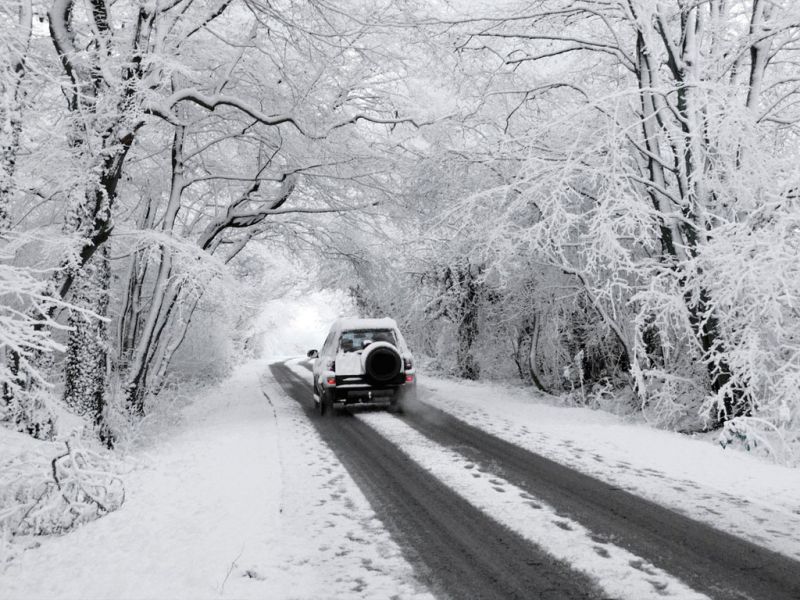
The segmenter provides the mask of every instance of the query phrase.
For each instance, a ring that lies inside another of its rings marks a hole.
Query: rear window
[[[366,330],[346,331],[342,332],[339,347],[342,352],[351,352],[361,350],[365,347],[365,342],[387,342],[397,346],[397,340],[395,334],[392,330],[384,329],[376,329],[372,330]]]

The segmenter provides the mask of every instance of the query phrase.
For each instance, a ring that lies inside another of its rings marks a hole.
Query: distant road
[[[345,412],[336,418],[321,418],[316,415],[309,383],[284,364],[271,365],[273,375],[287,393],[301,404],[321,435],[354,478],[415,567],[418,575],[436,594],[453,598],[530,599],[605,598],[604,593],[593,586],[590,579],[489,518],[416,464],[363,421]],[[479,465],[555,507],[560,513],[582,524],[600,538],[610,540],[683,581],[697,591],[718,599],[800,600],[800,563],[725,533],[495,437],[419,401],[397,417],[438,444],[458,451]]]

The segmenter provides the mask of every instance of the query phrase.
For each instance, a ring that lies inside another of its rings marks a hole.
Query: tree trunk
[[[138,338],[138,333],[143,325],[142,311],[142,294],[148,271],[147,252],[142,249],[134,252],[128,271],[126,291],[118,324],[117,347],[118,352],[116,361],[116,365],[120,372],[126,373]],[[139,228],[143,230],[152,229],[155,218],[154,199],[150,198],[143,216],[138,224]]]
[[[85,314],[72,311],[69,320],[71,330],[69,334],[65,364],[65,378],[64,400],[67,406],[79,414],[90,417],[97,428],[100,439],[110,446],[113,440],[105,419],[106,413],[107,371],[109,341],[107,320],[109,299],[110,269],[106,244],[80,271],[74,284],[73,305],[91,311],[101,318],[89,317]]]
[[[645,151],[643,155],[647,163],[651,183],[647,191],[661,219],[660,235],[663,261],[677,267],[694,259],[705,240],[706,230],[703,213],[711,195],[705,184],[707,169],[713,168],[709,162],[706,136],[707,120],[699,93],[703,76],[700,72],[700,48],[705,24],[703,15],[698,5],[684,7],[681,18],[681,44],[672,39],[666,19],[659,8],[654,11],[654,21],[639,20],[637,35],[637,75],[639,81]],[[709,387],[718,393],[731,378],[730,366],[722,359],[712,362],[712,355],[722,356],[724,349],[708,289],[693,290],[684,276],[679,281],[693,334],[700,343],[707,366]],[[658,87],[659,70],[651,58],[660,54],[647,46],[659,38],[676,91],[675,111],[679,117],[675,123],[667,124],[662,115],[669,114],[662,105],[665,101],[651,90]],[[766,45],[761,41],[752,48],[752,67],[747,102],[750,107],[759,91]],[[741,399],[730,395],[724,399],[724,407],[717,425],[741,413]],[[751,32],[761,27],[762,9],[760,0],[755,0],[753,7]],[[673,164],[674,180],[670,186],[666,179],[665,165]],[[672,160],[666,160],[660,148],[671,148]],[[682,218],[678,221],[668,215],[678,211]]]
[[[30,0],[20,2],[17,33],[20,44],[20,55],[9,57],[9,63],[0,65],[0,89],[0,150],[0,235],[9,230],[10,225],[8,208],[13,190],[13,182],[20,137],[22,129],[22,94],[21,90],[23,79],[26,73],[26,55],[32,32],[33,9]]]
[[[477,380],[480,376],[480,367],[473,353],[473,345],[477,340],[479,332],[478,318],[480,283],[475,280],[472,273],[472,266],[468,263],[460,268],[456,276],[458,280],[461,293],[461,305],[458,311],[461,317],[457,327],[458,343],[456,358],[457,366],[460,376],[471,380]]]
[[[514,359],[519,371],[521,379],[527,383],[533,385],[541,391],[549,393],[542,383],[536,372],[536,363],[537,341],[538,336],[537,327],[537,320],[535,316],[526,319],[518,333],[516,351]]]
[[[148,311],[137,333],[136,345],[131,355],[125,385],[126,404],[130,412],[141,415],[144,409],[144,387],[145,377],[149,364],[148,358],[159,342],[163,327],[159,328],[159,322],[166,319],[168,315],[163,314],[165,304],[170,306],[177,296],[173,296],[170,301],[165,301],[175,285],[169,282],[172,271],[172,247],[162,244],[160,248],[160,260]],[[166,235],[172,235],[178,213],[180,209],[182,194],[185,188],[183,149],[185,127],[177,126],[174,131],[172,149],[172,173],[170,195],[163,219],[162,230]]]

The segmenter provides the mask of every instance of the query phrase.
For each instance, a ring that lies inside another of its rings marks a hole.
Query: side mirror
[[[307,352],[307,357],[309,358],[313,358],[315,359],[319,357],[319,353],[317,349],[312,349]]]

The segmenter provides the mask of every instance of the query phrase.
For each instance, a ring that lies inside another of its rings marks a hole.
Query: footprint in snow
[[[787,533],[782,531],[771,529],[767,529],[766,531],[771,534],[781,537],[788,537]]]
[[[356,584],[350,590],[357,593],[363,592],[367,587],[366,582],[361,578],[357,578],[354,580]]]
[[[260,581],[265,581],[266,577],[253,568],[246,569],[242,574],[242,577],[248,578]]]
[[[365,544],[369,543],[363,538],[351,531],[348,531],[345,535],[346,538],[351,541],[361,544]]]
[[[554,524],[560,528],[567,531],[572,531],[573,529],[571,525],[567,522],[563,521],[553,521]]]
[[[361,561],[362,566],[365,570],[379,573],[382,572],[381,569],[374,566],[372,559],[368,558],[362,558]]]
[[[606,549],[601,546],[593,546],[593,550],[600,556],[604,558],[608,558],[610,557],[610,553]]]
[[[656,591],[660,595],[665,595],[663,596],[669,595],[669,592],[667,591],[668,583],[662,581],[654,580],[647,580]]]
[[[642,559],[636,559],[629,561],[629,565],[634,568],[650,575],[655,575],[655,573]]]

